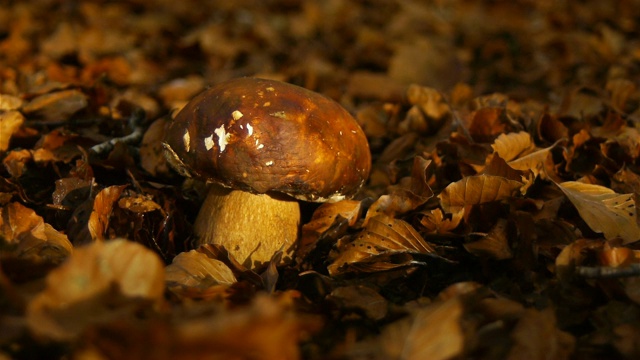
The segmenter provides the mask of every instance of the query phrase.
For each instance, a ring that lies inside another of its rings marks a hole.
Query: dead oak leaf
[[[617,194],[612,190],[602,186],[571,181],[557,184],[562,191],[576,208],[581,217],[593,231],[602,233],[607,240],[610,240],[618,237],[622,238],[624,244],[630,243],[640,240],[640,226],[638,226],[636,205],[633,194]]]

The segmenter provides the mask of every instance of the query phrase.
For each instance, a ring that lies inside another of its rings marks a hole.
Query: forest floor
[[[625,359],[640,358],[640,230],[637,209],[640,191],[640,1],[443,1],[392,0],[82,1],[4,1],[0,17],[0,359],[62,358],[85,359],[424,359]],[[279,253],[267,267],[251,269],[236,262],[223,246],[195,246],[192,225],[205,195],[205,183],[184,178],[168,166],[160,145],[173,115],[193,97],[214,83],[245,76],[275,79],[302,86],[332,98],[354,115],[368,139],[373,161],[371,175],[354,199],[324,205],[302,204],[304,222],[294,261],[278,265]]]

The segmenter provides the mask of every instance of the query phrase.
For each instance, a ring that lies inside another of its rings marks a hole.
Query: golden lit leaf
[[[233,283],[237,281],[230,268],[221,261],[211,258],[204,254],[195,250],[178,254],[173,260],[171,264],[166,267],[165,272],[165,279],[167,286],[172,292],[185,295],[190,294],[196,294],[200,297],[208,298],[210,294],[214,295]]]
[[[159,204],[152,200],[144,196],[140,195],[135,195],[131,196],[124,197],[118,200],[118,207],[129,210],[133,212],[139,213],[143,213],[150,212],[157,210],[162,210]]]
[[[523,132],[503,134],[499,135],[498,137],[491,146],[496,153],[507,162],[515,159],[526,153],[530,152],[535,147],[529,133],[522,131]]]
[[[456,228],[459,224],[462,218],[461,216],[449,218],[445,217],[441,209],[437,208],[427,211],[421,212],[423,216],[420,222],[427,230],[429,232],[441,234],[446,233]]]
[[[109,224],[109,219],[111,215],[115,201],[119,198],[122,192],[126,188],[126,184],[121,186],[111,186],[100,191],[96,196],[94,200],[92,212],[89,219],[88,226],[89,231],[93,240],[104,240],[104,235]]]
[[[0,151],[5,151],[8,149],[10,140],[13,134],[17,132],[22,124],[24,123],[25,119],[23,115],[20,112],[11,110],[13,111],[0,112]]]
[[[508,165],[517,170],[523,170],[521,171],[531,170],[534,174],[536,176],[540,175],[541,173],[544,174],[543,169],[545,165],[550,159],[550,151],[559,143],[557,142],[552,145],[546,148],[541,149],[531,152],[526,155],[516,159],[508,162]]]
[[[636,214],[636,205],[633,194],[618,194],[608,188],[597,185],[574,182],[563,182],[558,185],[563,192],[576,208],[582,218],[593,231],[603,233],[604,237],[609,240],[619,237],[623,239],[623,243],[626,244],[640,240],[640,228],[637,221]]]
[[[469,176],[447,186],[438,197],[440,198],[443,209],[449,213],[456,213],[462,210],[465,206],[482,204],[490,202],[502,200],[510,197],[524,185],[522,182],[507,179],[503,177],[487,175],[477,175],[475,176]]]
[[[44,223],[43,218],[36,214],[34,210],[30,209],[19,203],[16,202],[8,204],[0,209],[0,237],[10,245],[16,246],[8,252],[17,257],[44,260],[55,263],[59,263],[66,259],[68,255],[72,253],[73,248],[66,235],[63,234],[54,229],[51,225]]]
[[[110,241],[93,243],[77,249],[64,264],[51,271],[46,279],[46,288],[29,303],[27,311],[27,321],[30,328],[34,333],[54,339],[71,339],[90,324],[103,322],[124,316],[131,316],[129,305],[135,306],[141,302],[162,302],[164,290],[164,266],[158,255],[141,245],[121,238]]]

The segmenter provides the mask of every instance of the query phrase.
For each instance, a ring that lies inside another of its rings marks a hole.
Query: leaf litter
[[[561,359],[638,358],[640,354],[640,266],[637,198],[640,193],[640,102],[636,2],[438,2],[379,0],[365,2],[255,1],[194,3],[187,2],[86,3],[10,2],[0,13],[0,358],[154,358],[354,359],[545,358]],[[280,265],[280,251],[261,269],[245,269],[222,246],[193,247],[192,225],[206,191],[205,183],[183,178],[169,168],[158,145],[177,110],[208,85],[239,76],[260,76],[292,82],[336,99],[354,114],[369,139],[373,162],[372,175],[355,199],[322,205],[304,204],[299,244],[293,264]]]

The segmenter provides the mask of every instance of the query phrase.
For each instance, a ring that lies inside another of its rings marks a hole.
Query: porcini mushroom
[[[351,197],[359,190],[369,175],[371,158],[366,136],[353,117],[335,101],[304,88],[278,81],[254,78],[239,78],[217,84],[195,97],[178,114],[170,126],[164,144],[165,154],[171,165],[183,175],[207,181],[211,187],[195,221],[194,230],[198,244],[213,243],[224,245],[237,260],[246,266],[255,267],[267,262],[277,250],[282,249],[287,260],[291,258],[299,232],[300,210],[296,199],[313,202],[336,201]]]

